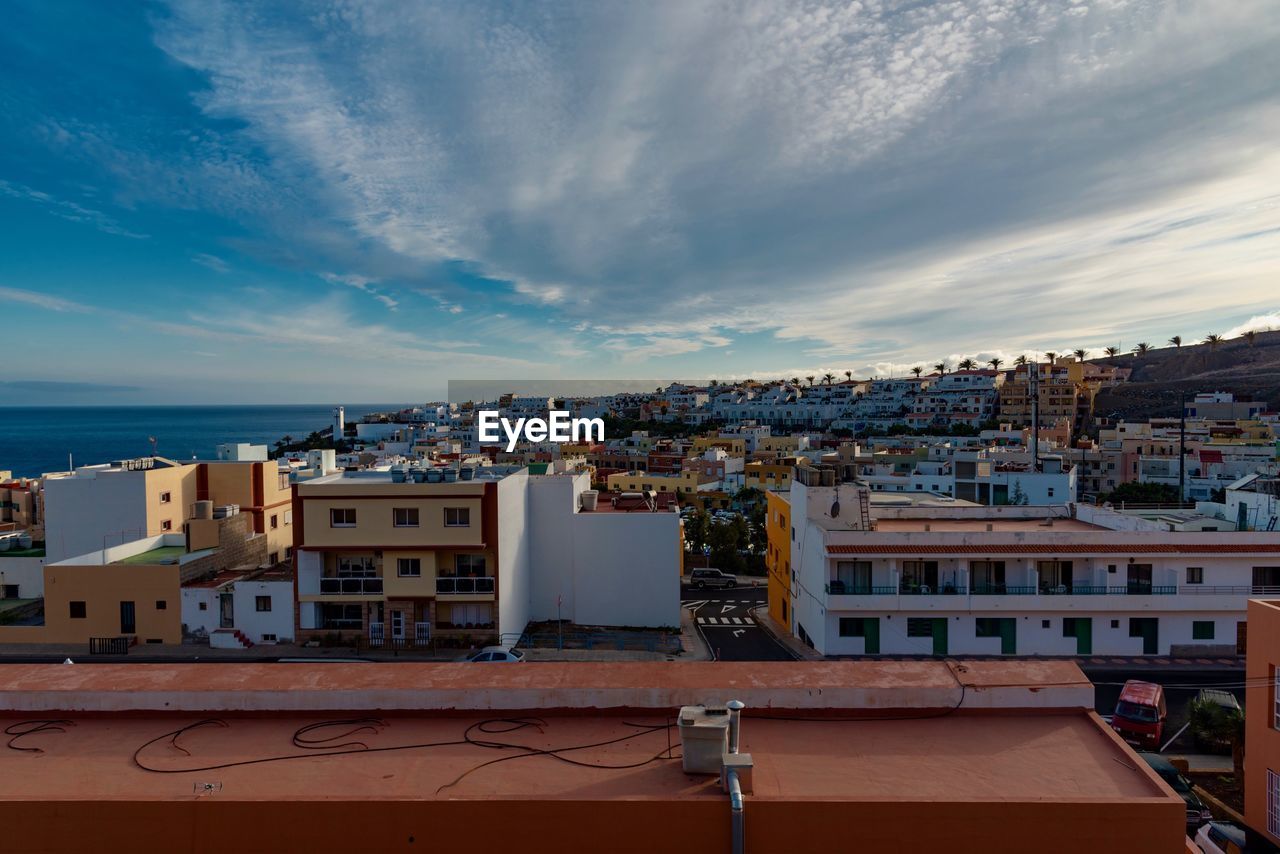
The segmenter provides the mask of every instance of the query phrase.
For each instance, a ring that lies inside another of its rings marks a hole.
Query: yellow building
[[[791,457],[782,459],[774,463],[757,462],[749,463],[744,467],[744,484],[746,488],[787,490],[790,486],[794,467],[801,462],[798,458]]]
[[[214,461],[200,463],[197,473],[197,497],[211,501],[217,506],[237,504],[241,512],[250,515],[253,532],[265,534],[267,539],[268,562],[274,564],[291,557],[293,542],[292,496],[288,472],[280,470],[275,462]]]
[[[767,518],[766,523],[767,541],[766,564],[768,576],[768,608],[770,616],[779,624],[791,631],[792,619],[790,598],[791,578],[790,551],[791,510],[788,493],[767,491]]]
[[[747,448],[746,438],[736,437],[703,436],[694,438],[689,454],[693,456],[697,456],[712,448],[722,448],[732,456],[745,456]]]
[[[609,475],[606,482],[608,490],[614,492],[631,492],[652,491],[660,493],[691,494],[696,493],[700,484],[707,483],[714,483],[715,479],[695,471],[686,471],[672,474],[655,474],[643,472],[621,472]]]

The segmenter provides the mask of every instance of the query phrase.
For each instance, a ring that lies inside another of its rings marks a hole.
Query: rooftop
[[[176,564],[187,552],[185,547],[175,546],[162,546],[112,561],[116,564],[140,565]]]
[[[1046,525],[1044,519],[995,518],[986,519],[910,518],[878,518],[875,523],[877,532],[899,532],[990,531],[1001,532],[1026,531],[1101,531],[1106,529],[1076,519],[1068,518],[1054,518],[1051,525]]]

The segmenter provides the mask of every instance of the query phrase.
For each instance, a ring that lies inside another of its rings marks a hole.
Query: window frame
[[[1204,567],[1200,566],[1186,566],[1185,583],[1189,585],[1198,584],[1203,584],[1203,579]]]
[[[83,600],[69,600],[69,619],[87,619],[87,601]]]
[[[443,519],[445,528],[467,528],[471,527],[470,518],[470,507],[443,507]],[[454,521],[450,522],[450,513],[454,514]]]
[[[420,509],[416,507],[393,507],[393,528],[416,528],[420,527]],[[401,514],[405,514],[403,517],[405,521],[401,521]]]
[[[422,578],[421,557],[399,557],[397,560],[397,577],[404,578]],[[416,565],[416,571],[412,572],[405,572],[406,565]]]
[[[1212,620],[1192,620],[1192,640],[1214,640],[1216,637],[1216,623]],[[1207,635],[1203,634],[1207,629]]]
[[[272,597],[269,595],[255,595],[255,613],[267,613],[272,612]],[[263,606],[265,602],[266,607]]]
[[[357,517],[356,508],[346,507],[338,508],[333,506],[329,510],[330,528],[352,528],[357,527]],[[350,521],[338,521],[338,514],[343,514],[344,519],[349,517]]]

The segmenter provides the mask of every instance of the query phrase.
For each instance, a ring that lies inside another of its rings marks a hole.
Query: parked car
[[[499,646],[489,646],[483,648],[464,660],[470,662],[496,662],[519,663],[525,660],[524,653],[516,649]]]
[[[1138,747],[1159,749],[1168,713],[1162,685],[1136,680],[1129,680],[1123,686],[1111,721],[1112,727],[1125,741]]]
[[[694,569],[690,574],[690,583],[694,588],[699,589],[710,587],[733,588],[737,586],[737,579],[735,575],[712,568],[705,568],[701,569]]]
[[[1212,818],[1211,814],[1204,803],[1194,791],[1191,783],[1165,758],[1156,753],[1140,752],[1139,756],[1183,799],[1186,805],[1186,824],[1189,834]]]
[[[1205,824],[1194,837],[1194,841],[1204,854],[1247,854],[1248,850],[1245,831],[1236,825],[1228,822],[1220,822],[1212,821]]]

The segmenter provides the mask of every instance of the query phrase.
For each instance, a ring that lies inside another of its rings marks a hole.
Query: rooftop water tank
[[[597,508],[599,494],[598,490],[584,490],[581,494],[581,501],[582,509],[586,511],[595,511]]]

